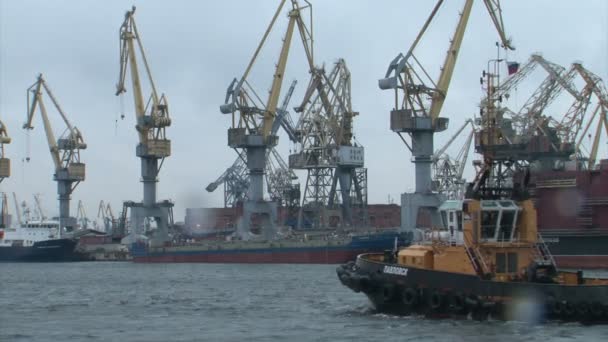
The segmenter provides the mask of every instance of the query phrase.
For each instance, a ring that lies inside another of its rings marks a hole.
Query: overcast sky
[[[20,199],[33,203],[32,193],[40,193],[47,213],[57,215],[56,183],[52,181],[53,169],[39,115],[34,120],[35,129],[28,134],[21,128],[26,118],[26,90],[42,72],[71,121],[80,129],[89,147],[81,155],[87,166],[87,179],[74,191],[71,209],[75,215],[78,199],[85,203],[89,217],[96,217],[99,200],[109,201],[117,214],[124,200],[141,200],[140,163],[135,154],[137,139],[131,89],[121,99],[114,95],[119,69],[119,27],[132,4],[137,5],[136,20],[158,90],[168,96],[173,124],[166,130],[174,151],[161,169],[157,198],[174,200],[176,221],[183,220],[185,207],[223,206],[222,187],[210,194],[203,189],[234,161],[236,154],[227,145],[227,132],[231,118],[219,112],[229,82],[243,73],[277,6],[279,0],[169,1],[65,1],[0,0],[0,115],[14,141],[7,148],[7,155],[12,161],[12,176],[0,185],[3,192],[16,192]],[[433,6],[432,1],[364,0],[314,1],[315,64],[330,66],[338,58],[345,58],[352,75],[352,107],[361,113],[354,121],[355,138],[366,147],[370,203],[386,203],[390,195],[397,203],[401,192],[414,188],[412,157],[397,135],[389,130],[389,115],[393,101],[393,92],[378,89],[377,80],[383,77],[390,61],[399,53],[407,50]],[[604,79],[608,79],[608,1],[514,0],[503,2],[505,26],[517,49],[505,58],[523,63],[531,53],[540,52],[548,60],[567,67],[574,61],[578,61]],[[497,35],[482,1],[476,1],[472,13],[442,116],[450,118],[450,129],[436,137],[436,148],[468,118],[477,113],[481,92],[479,78],[489,59],[495,58]],[[435,78],[443,61],[463,1],[447,1],[420,46],[418,57]],[[249,78],[262,95],[268,90],[287,20],[283,13]],[[302,96],[308,81],[307,67],[299,40],[294,37],[285,79],[284,92],[293,78],[299,81],[291,105],[295,106]],[[57,112],[49,110],[55,133],[59,136],[65,129]],[[286,136],[281,132],[279,150],[286,160],[291,147]],[[523,104],[528,93],[523,88],[513,93],[513,100]],[[556,112],[566,112],[566,100]],[[306,175],[302,173],[299,180],[304,187]],[[600,156],[606,157],[605,139]],[[23,161],[28,154],[32,160],[28,163]]]

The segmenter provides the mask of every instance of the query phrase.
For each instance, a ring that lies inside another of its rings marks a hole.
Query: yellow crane
[[[590,89],[591,92],[596,95],[598,102],[590,119],[589,119],[585,128],[580,136],[576,146],[576,150],[579,151],[581,147],[581,144],[595,118],[599,116],[587,164],[587,169],[592,169],[595,165],[599,148],[600,139],[602,135],[602,126],[607,137],[608,135],[608,92],[601,78],[585,68],[580,64],[574,64],[574,67],[586,83],[586,88]]]
[[[228,132],[228,145],[233,148],[243,148],[246,152],[246,161],[250,179],[247,200],[244,204],[243,223],[239,229],[240,232],[248,231],[250,218],[252,214],[256,213],[265,218],[264,227],[264,233],[268,237],[273,234],[276,218],[276,203],[264,201],[263,194],[263,187],[265,168],[267,161],[267,149],[272,148],[278,143],[278,137],[273,130],[278,109],[278,104],[293,35],[297,26],[303,44],[310,70],[313,70],[313,37],[302,16],[302,11],[307,8],[313,9],[311,5],[307,0],[305,6],[300,6],[297,0],[290,0],[291,8],[288,13],[288,23],[281,47],[280,53],[275,69],[268,97],[265,104],[247,82],[247,78],[255,62],[287,0],[281,0],[277,9],[242,77],[238,81],[234,79],[228,88],[225,103],[219,108],[222,113],[232,115],[232,125]]]
[[[70,216],[70,197],[75,188],[80,182],[85,180],[85,164],[81,162],[80,155],[80,151],[87,148],[87,146],[78,128],[72,125],[41,74],[39,74],[36,82],[28,88],[27,94],[28,100],[28,113],[27,120],[22,128],[31,130],[34,128],[32,125],[33,118],[37,108],[40,108],[41,115],[51,156],[54,163],[54,180],[57,181],[60,207],[59,219],[60,223],[60,236],[64,230],[69,231],[75,227],[75,223]],[[48,96],[67,127],[64,134],[56,140],[50,122],[43,99],[44,93]]]
[[[141,160],[141,171],[143,186],[143,203],[137,203],[128,201],[132,217],[131,221],[134,235],[143,233],[145,222],[154,222],[156,226],[153,242],[161,244],[168,239],[168,227],[171,223],[173,204],[169,201],[157,202],[156,197],[156,185],[161,167],[165,158],[171,155],[171,141],[166,138],[165,129],[171,125],[168,102],[165,94],[158,94],[144,50],[142,40],[137,28],[134,16],[135,7],[126,13],[119,31],[121,45],[120,54],[120,69],[116,95],[120,95],[126,92],[125,84],[127,71],[129,68],[131,78],[136,120],[136,128],[139,138],[139,142],[136,148],[136,154]],[[144,98],[137,59],[137,55],[141,57],[151,94],[146,102]]]
[[[406,146],[412,153],[415,166],[415,193],[402,195],[402,206],[405,210],[402,214],[402,229],[412,229],[417,227],[418,208],[437,208],[442,199],[433,192],[431,170],[434,146],[434,133],[444,131],[447,127],[449,119],[440,116],[449,88],[453,73],[469,19],[474,0],[465,0],[455,31],[451,39],[439,77],[434,81],[414,52],[445,0],[438,0],[408,51],[404,54],[400,54],[392,60],[384,78],[379,80],[379,87],[384,90],[393,90],[395,95],[394,100],[394,108],[391,112],[390,123],[391,130],[397,133]],[[502,9],[498,0],[485,0],[483,1],[498,32],[504,48],[515,49],[506,37],[502,17]],[[440,224],[437,210],[431,210],[431,225]],[[411,136],[411,144],[403,137],[402,132]]]

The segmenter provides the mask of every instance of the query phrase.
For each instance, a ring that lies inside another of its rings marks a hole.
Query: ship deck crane
[[[60,210],[59,215],[59,222],[60,226],[59,233],[61,237],[62,231],[70,231],[75,228],[75,223],[70,216],[70,197],[76,187],[80,182],[85,180],[85,164],[81,162],[80,155],[81,150],[86,149],[87,146],[78,128],[72,125],[50,89],[41,73],[34,84],[28,88],[27,94],[28,100],[28,116],[23,128],[31,130],[35,127],[32,126],[33,117],[38,107],[40,110],[50,152],[52,158],[54,163],[54,179],[58,184],[59,206]],[[50,122],[43,99],[44,92],[48,96],[67,127],[65,134],[56,140]]]
[[[444,1],[439,0],[406,54],[399,54],[390,64],[384,79],[379,80],[379,87],[384,90],[392,89],[395,94],[394,108],[391,112],[391,130],[397,133],[413,155],[415,167],[415,193],[402,195],[402,229],[410,230],[418,227],[417,220],[419,209],[425,207],[431,209],[431,225],[441,226],[439,215],[436,211],[442,199],[432,191],[431,167],[432,163],[434,133],[444,131],[448,124],[448,119],[439,117],[445,101],[474,1],[466,0],[460,13],[460,17],[453,35],[439,76],[435,82],[413,53]],[[502,9],[498,0],[483,0],[497,30],[504,48],[515,49],[506,37],[502,17]],[[411,145],[401,134],[406,133],[411,136]],[[426,102],[430,97],[430,105]]]
[[[136,25],[134,16],[135,7],[126,12],[124,21],[121,26],[119,33],[121,45],[120,54],[120,69],[116,95],[120,95],[126,92],[125,84],[127,69],[129,69],[132,83],[132,90],[135,108],[136,128],[139,138],[139,142],[136,148],[136,155],[141,159],[141,173],[143,185],[143,202],[138,203],[127,201],[133,205],[130,207],[133,238],[137,235],[144,233],[146,223],[153,222],[157,227],[149,232],[152,236],[151,244],[161,244],[168,240],[168,227],[172,224],[171,220],[173,204],[169,201],[156,202],[156,185],[161,167],[165,158],[171,155],[171,142],[166,136],[165,131],[171,124],[168,102],[164,94],[158,94],[144,50],[142,41]],[[146,102],[144,99],[137,58],[138,53],[142,60],[147,80],[152,93]]]
[[[12,193],[14,202],[16,215],[17,217],[17,222],[19,225],[23,223],[21,212],[19,204],[16,193],[14,192]]]
[[[238,228],[240,234],[245,237],[249,235],[252,216],[258,214],[262,219],[262,232],[265,238],[269,238],[274,235],[276,227],[277,213],[276,203],[264,200],[263,193],[263,186],[266,163],[267,150],[277,144],[279,138],[271,132],[278,113],[278,104],[293,35],[296,26],[299,33],[310,69],[313,69],[313,38],[312,33],[307,27],[302,16],[302,11],[313,6],[306,1],[307,5],[301,7],[297,0],[291,0],[291,9],[288,14],[288,23],[273,77],[272,83],[267,100],[263,102],[248,83],[247,78],[278,17],[287,1],[282,0],[279,5],[253,56],[240,80],[233,80],[228,89],[224,106],[220,106],[220,111],[225,114],[232,114],[232,126],[228,131],[228,145],[233,148],[240,148],[246,150],[246,159],[249,172],[249,185],[248,198],[244,203],[242,224]]]
[[[10,159],[5,156],[5,144],[10,144],[11,140],[6,127],[4,123],[0,119],[0,183],[6,178],[10,177]]]
[[[47,218],[42,207],[42,205],[40,199],[40,194],[34,194],[35,206],[35,208],[38,214],[38,221],[40,221],[41,222],[46,220]]]

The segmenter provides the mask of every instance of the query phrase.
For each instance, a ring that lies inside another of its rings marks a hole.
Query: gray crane
[[[136,148],[136,155],[141,159],[141,173],[143,185],[143,202],[127,201],[131,216],[131,241],[146,232],[150,236],[149,245],[160,245],[169,240],[168,227],[172,225],[172,213],[173,203],[167,200],[157,202],[156,187],[158,180],[158,175],[165,159],[171,155],[171,142],[166,136],[165,131],[171,124],[168,102],[164,94],[158,94],[143,48],[143,44],[134,19],[135,7],[126,12],[124,21],[120,28],[120,70],[116,96],[126,92],[125,83],[127,69],[130,69],[136,119],[136,128],[139,138],[139,142]],[[151,92],[150,96],[146,102],[144,99],[140,79],[137,57],[138,52],[143,63]]]
[[[428,18],[406,54],[400,54],[392,60],[384,77],[378,84],[380,89],[393,91],[395,95],[394,107],[390,115],[390,126],[392,131],[396,132],[412,154],[415,167],[415,193],[402,193],[401,208],[401,230],[412,230],[416,228],[429,228],[428,224],[418,224],[419,212],[430,212],[430,219],[426,221],[433,226],[439,226],[441,222],[437,209],[442,200],[441,196],[432,191],[431,160],[434,148],[434,134],[447,129],[448,119],[440,116],[449,88],[474,1],[466,0],[462,9],[456,29],[449,45],[439,77],[434,80],[415,55],[416,48],[444,2],[439,0],[433,8]],[[500,2],[496,0],[483,0],[485,5],[499,34],[503,47],[514,49],[504,32]],[[411,136],[411,144],[402,136],[403,132]]]
[[[58,184],[59,206],[60,210],[59,215],[59,236],[65,231],[69,232],[75,229],[76,223],[70,215],[70,201],[71,195],[76,187],[80,182],[85,180],[85,164],[81,162],[80,155],[81,150],[86,149],[87,146],[83,139],[82,135],[78,128],[72,125],[45,81],[41,73],[34,84],[28,88],[27,94],[28,100],[28,116],[23,128],[31,130],[34,128],[32,125],[33,118],[37,108],[39,107],[49,148],[54,164],[54,179]],[[50,122],[43,99],[43,91],[48,96],[67,127],[65,134],[56,140]]]
[[[282,0],[273,17],[244,74],[238,81],[234,79],[228,88],[225,103],[219,107],[221,112],[232,116],[232,124],[228,131],[228,145],[233,148],[243,149],[246,154],[247,167],[249,171],[249,186],[247,198],[243,206],[243,217],[237,231],[243,238],[248,238],[251,228],[251,220],[254,214],[261,218],[261,230],[264,238],[270,238],[275,235],[277,218],[277,203],[265,200],[263,194],[263,185],[268,153],[268,149],[278,144],[278,135],[271,133],[278,114],[278,103],[293,35],[296,27],[302,42],[310,70],[313,66],[312,33],[306,25],[302,16],[302,11],[312,6],[308,3],[305,7],[300,6],[297,0],[290,0],[291,8],[288,14],[288,23],[272,82],[267,101],[262,101],[248,82],[247,78],[249,74],[277,19],[287,1]]]
[[[265,172],[267,184],[267,191],[270,195],[270,198],[280,204],[293,202],[293,197],[296,196],[299,201],[299,186],[297,177],[294,172],[289,169],[274,147],[268,149],[266,157],[268,161],[266,165]],[[247,190],[249,186],[249,182],[247,176],[246,153],[242,151],[237,151],[238,155],[234,163],[221,174],[216,180],[212,182],[206,187],[206,191],[211,192],[215,191],[219,185],[224,185],[224,207],[233,207],[247,199]],[[293,142],[295,138],[292,120],[287,109],[297,82],[295,79],[291,85],[284,98],[281,106],[277,111],[277,116],[272,128],[272,134],[276,135],[281,126]]]
[[[364,148],[353,141],[353,119],[359,113],[352,111],[350,73],[343,59],[339,59],[327,75],[324,68],[315,68],[301,104],[295,111],[302,113],[295,128],[298,141],[296,152],[289,157],[290,168],[307,170],[307,179],[298,220],[298,227],[302,227],[305,221],[310,222],[314,228],[319,228],[330,224],[329,212],[340,206],[340,223],[347,227],[353,225],[353,205],[366,206],[366,192],[361,186],[367,182],[356,176],[356,171],[364,166]]]

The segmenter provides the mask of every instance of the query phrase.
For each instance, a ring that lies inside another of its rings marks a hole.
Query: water
[[[335,266],[317,265],[247,265],[94,263],[18,264],[0,264],[0,341],[288,341],[504,341],[608,341],[608,326],[583,326],[579,324],[557,324],[533,325],[515,322],[483,322],[447,320],[429,320],[419,317],[398,317],[374,313],[365,297],[340,285],[335,274]]]

